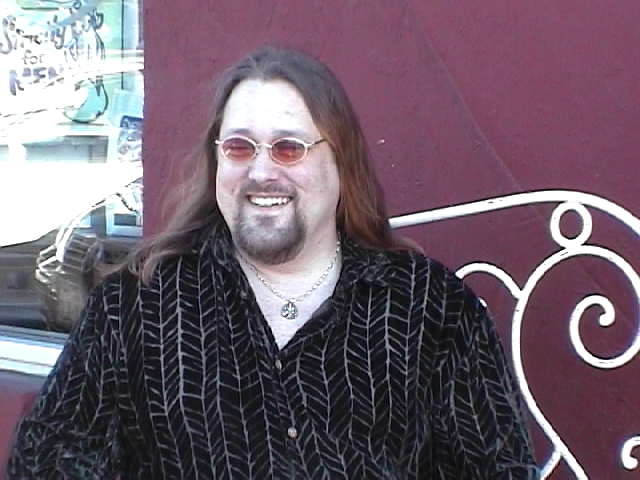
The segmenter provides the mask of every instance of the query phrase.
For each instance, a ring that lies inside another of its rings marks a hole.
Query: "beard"
[[[290,204],[293,209],[293,216],[284,222],[280,216],[266,215],[247,215],[245,208],[238,211],[234,220],[235,226],[235,241],[238,247],[254,260],[267,265],[275,265],[287,262],[295,257],[302,249],[307,233],[306,224],[299,210],[295,197]]]

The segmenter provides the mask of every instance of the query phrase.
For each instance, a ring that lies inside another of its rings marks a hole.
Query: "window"
[[[0,345],[9,332],[32,343],[46,336],[57,341],[75,322],[90,290],[108,264],[115,262],[140,240],[142,225],[142,161],[141,157],[143,90],[142,0],[3,0],[0,4]]]

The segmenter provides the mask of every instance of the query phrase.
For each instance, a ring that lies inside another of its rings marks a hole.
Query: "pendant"
[[[299,314],[298,310],[294,303],[290,301],[289,301],[282,307],[281,312],[281,316],[289,320],[293,320],[297,318]]]

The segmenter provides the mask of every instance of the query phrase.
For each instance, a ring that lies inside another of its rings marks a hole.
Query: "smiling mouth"
[[[291,202],[292,198],[287,196],[272,196],[268,197],[260,196],[255,196],[249,195],[248,199],[251,204],[261,207],[265,207],[280,206],[285,205]]]

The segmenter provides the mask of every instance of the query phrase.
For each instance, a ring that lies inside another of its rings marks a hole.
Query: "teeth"
[[[267,207],[277,205],[284,205],[290,202],[291,199],[288,197],[258,197],[250,196],[249,199],[251,203],[258,206]]]

